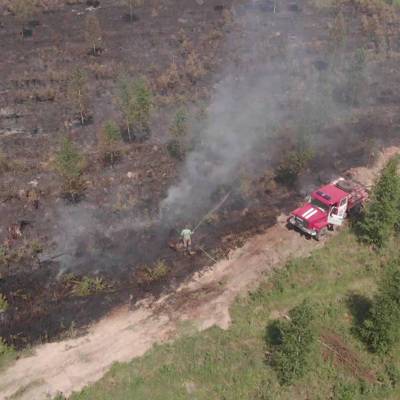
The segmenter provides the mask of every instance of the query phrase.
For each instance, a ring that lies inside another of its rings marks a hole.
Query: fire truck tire
[[[320,241],[322,237],[324,237],[327,233],[327,228],[322,228],[320,231],[319,230],[315,236],[315,239],[318,241]]]

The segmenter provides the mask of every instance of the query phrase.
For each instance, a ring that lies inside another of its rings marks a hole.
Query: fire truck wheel
[[[326,235],[327,233],[327,228],[322,228],[321,230],[316,233],[315,238],[318,241],[320,241],[322,237]]]

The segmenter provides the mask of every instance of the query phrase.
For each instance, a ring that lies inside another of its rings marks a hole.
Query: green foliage
[[[383,354],[388,353],[400,339],[400,272],[399,263],[395,262],[388,266],[384,276],[379,285],[378,292],[374,298],[370,309],[366,318],[359,329],[360,335],[365,342],[372,351]]]
[[[0,312],[2,312],[6,311],[9,305],[5,296],[1,293],[0,294]]]
[[[304,375],[310,368],[310,355],[313,346],[316,341],[316,338],[312,324],[314,317],[313,309],[310,303],[305,301],[301,304],[289,311],[290,321],[278,321],[275,325],[278,345],[277,343],[273,358],[273,364],[278,374],[280,382],[287,385],[292,383]]]
[[[80,297],[84,297],[92,295],[97,293],[102,292],[108,288],[107,283],[100,277],[93,278],[86,276],[79,280],[73,280],[73,286],[71,292],[72,294]]]
[[[108,120],[104,125],[100,132],[99,143],[99,149],[102,159],[104,163],[114,165],[115,162],[120,159],[121,155],[121,141],[122,139],[121,132],[118,125],[112,120]]]
[[[86,72],[79,67],[76,67],[73,71],[69,79],[68,84],[68,88],[67,92],[68,98],[74,110],[80,117],[81,124],[84,125],[88,117],[89,98],[88,93],[88,78]]]
[[[139,269],[137,275],[137,279],[140,284],[146,285],[155,282],[159,281],[165,277],[169,273],[169,268],[163,260],[159,260],[153,267],[149,267],[145,266]]]
[[[81,177],[85,163],[85,159],[79,152],[70,139],[64,138],[59,151],[56,156],[56,168],[63,180],[63,192],[66,197],[76,201],[86,188]]]
[[[356,230],[360,239],[365,242],[380,248],[384,247],[387,242],[393,234],[400,224],[400,177],[397,172],[398,166],[398,159],[391,159],[383,171],[380,178],[374,187],[372,199],[367,206],[361,221],[356,226]]]
[[[144,79],[133,80],[125,76],[121,76],[118,81],[118,103],[124,118],[129,140],[132,140],[132,132],[141,134],[149,132],[149,126],[152,103],[152,95],[147,83]]]

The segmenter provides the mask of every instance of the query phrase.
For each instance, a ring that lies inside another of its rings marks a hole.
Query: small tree
[[[118,126],[114,121],[111,120],[106,122],[100,132],[99,143],[99,148],[102,159],[104,163],[108,163],[112,165],[120,158],[121,154],[121,134],[120,130]]]
[[[11,11],[15,14],[16,18],[20,21],[22,25],[22,29],[24,29],[25,25],[28,21],[33,16],[37,2],[36,0],[13,0],[10,4]]]
[[[389,266],[386,271],[383,278],[379,284],[377,296],[375,296],[367,316],[359,330],[361,336],[372,351],[385,354],[390,351],[394,344],[400,340],[400,271],[398,261]]]
[[[365,211],[361,220],[356,226],[356,230],[361,240],[377,247],[382,248],[387,240],[391,237],[400,224],[400,177],[397,172],[398,164],[398,158],[391,160],[383,170],[380,178],[376,184],[374,189],[372,198]]]
[[[278,374],[280,380],[282,384],[290,384],[297,379],[303,376],[309,370],[309,358],[312,348],[316,341],[316,336],[313,329],[312,324],[314,317],[312,306],[306,300],[302,304],[292,309],[289,313],[290,321],[277,321],[273,327],[276,334],[277,346],[273,356],[273,364]]]
[[[180,160],[183,158],[185,151],[184,139],[186,138],[188,128],[187,123],[187,117],[185,109],[179,109],[176,113],[174,117],[173,121],[169,129],[170,133],[173,138],[168,142],[167,148],[171,156]]]
[[[129,140],[132,140],[132,132],[149,132],[149,127],[150,115],[152,103],[152,96],[149,87],[144,79],[140,79],[135,81],[125,76],[119,77],[118,86],[118,102],[125,121],[125,124],[127,129]]]
[[[85,36],[88,47],[90,48],[93,55],[97,54],[101,46],[102,42],[102,34],[99,20],[95,15],[89,14],[86,18],[85,23],[86,25]]]
[[[81,68],[77,67],[73,72],[69,80],[68,85],[68,97],[75,111],[79,114],[82,126],[84,125],[88,115],[88,106],[89,102],[88,91],[87,75]]]
[[[127,6],[129,7],[129,21],[132,22],[133,22],[134,18],[134,9],[143,5],[144,0],[123,0],[123,3]]]
[[[70,139],[66,138],[62,141],[61,147],[56,156],[56,169],[63,180],[63,185],[62,185],[64,196],[73,201],[77,201],[85,189],[85,186],[82,180],[82,175],[85,163],[85,159],[79,152]]]

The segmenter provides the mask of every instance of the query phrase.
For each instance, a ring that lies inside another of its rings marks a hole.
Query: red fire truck
[[[289,228],[294,228],[317,240],[326,234],[328,230],[333,230],[335,226],[340,226],[349,214],[360,212],[365,202],[368,198],[368,191],[364,186],[354,181],[340,178],[335,181],[320,188],[311,193],[305,204],[291,213],[287,222]]]

